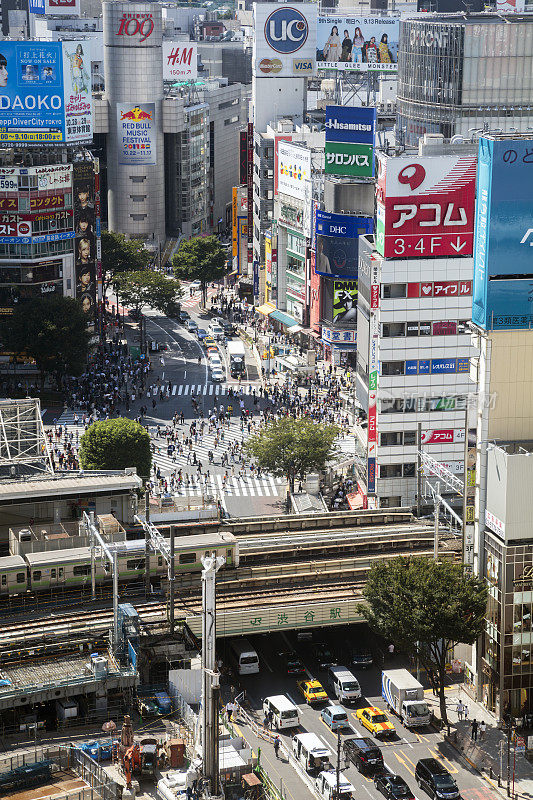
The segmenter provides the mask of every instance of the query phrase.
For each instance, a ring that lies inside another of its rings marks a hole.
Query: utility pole
[[[436,562],[438,560],[439,540],[439,527],[440,507],[441,503],[440,490],[440,482],[437,482],[435,489],[434,524],[434,558]]]
[[[418,422],[417,431],[417,517],[420,518],[421,514],[421,505],[422,483],[422,465],[421,450],[422,428],[422,424]]]
[[[149,532],[150,516],[150,499],[149,476],[145,488],[145,517],[147,524],[145,528],[145,597],[148,598],[150,594],[150,536]]]
[[[175,622],[174,615],[175,591],[175,530],[173,525],[170,526],[170,554],[169,577],[170,586],[169,597],[170,608],[169,611],[170,635],[174,635],[174,626]]]
[[[341,771],[340,767],[341,751],[341,735],[340,730],[337,730],[337,753],[336,776],[336,797],[339,798],[340,796],[340,775]]]
[[[216,573],[225,562],[225,557],[213,555],[202,557],[202,666],[203,674],[202,709],[203,713],[202,722],[202,742],[203,772],[208,780],[212,797],[220,796],[219,773],[219,674],[216,670],[215,650],[216,640]]]

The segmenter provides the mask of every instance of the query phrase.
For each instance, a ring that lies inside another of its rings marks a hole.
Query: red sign
[[[426,430],[421,432],[421,444],[442,444],[464,442],[464,429],[441,429],[437,430]]]
[[[17,211],[18,207],[18,197],[8,198],[4,197],[0,199],[0,210],[4,211],[9,210]]]
[[[473,249],[475,189],[477,157],[473,156],[440,155],[414,159],[382,156],[377,183],[378,215],[376,242],[378,252],[388,258],[413,258],[472,255]]]
[[[30,211],[34,212],[55,209],[64,207],[65,203],[65,199],[64,194],[52,194],[54,195],[38,196],[34,196],[30,197]]]
[[[315,273],[315,251],[311,249],[310,254],[310,328],[319,334],[320,330],[320,319],[321,315],[320,310],[320,276]]]
[[[433,335],[453,335],[457,333],[457,323],[454,321],[442,321],[440,322],[433,322],[433,326],[432,331]]]
[[[377,309],[379,306],[379,298],[380,284],[372,284],[370,288],[371,288],[371,309]]]
[[[144,41],[152,34],[154,27],[153,17],[151,13],[124,13],[120,21],[119,28],[116,34],[118,36],[134,36],[138,34],[140,37],[140,42]]]
[[[407,298],[432,297],[439,298],[472,296],[472,281],[466,280],[464,281],[443,281],[412,283],[407,283]]]
[[[247,130],[247,189],[248,211],[247,215],[248,233],[247,241],[248,245],[247,258],[248,265],[253,263],[253,190],[254,134],[254,130],[253,123],[248,123]]]

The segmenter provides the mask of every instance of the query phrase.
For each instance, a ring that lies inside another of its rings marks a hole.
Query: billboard
[[[317,23],[316,46],[317,70],[332,69],[346,71],[366,71],[375,70],[391,72],[397,72],[399,32],[399,18],[380,16],[358,17],[348,15],[344,16],[320,16]]]
[[[278,162],[277,191],[301,200],[306,200],[309,194],[309,188],[308,184],[311,178],[311,151],[290,143],[279,141],[278,146]]]
[[[197,78],[197,42],[176,42],[163,40],[162,46],[163,54],[163,79],[166,81],[173,81],[192,80]]]
[[[92,140],[92,104],[89,43],[85,41],[51,42],[30,42],[2,41],[0,49],[0,84],[2,91],[0,98],[0,142],[12,144],[34,144],[86,142]]]
[[[255,29],[253,59],[253,73],[259,77],[291,77],[313,74],[315,69],[317,4],[311,3],[299,3],[294,6],[274,3],[254,3],[254,17]]]
[[[464,443],[465,439],[465,432],[464,428],[460,428],[456,429],[421,430],[421,444],[441,444]]]
[[[373,232],[373,221],[371,217],[360,217],[329,213],[317,209],[316,214],[316,242],[317,248],[315,269],[317,274],[341,277],[351,277],[356,278],[358,274],[358,236]]]
[[[155,125],[155,103],[134,104],[130,103],[117,103],[116,107],[117,117],[117,132],[119,143],[119,163],[123,165],[156,165],[156,139],[157,133]]]
[[[41,15],[45,15],[45,0],[29,0],[29,12],[34,14]]]
[[[347,323],[356,324],[357,314],[357,301],[358,291],[357,280],[333,280],[333,323]]]
[[[326,142],[350,142],[374,145],[376,118],[376,109],[372,107],[326,106],[326,119],[325,123],[326,133]]]
[[[467,256],[473,253],[476,156],[443,155],[422,157],[389,157],[380,153],[378,160],[376,246],[379,253],[388,258],[415,258],[445,256]]]
[[[370,145],[360,144],[354,144],[338,142],[326,142],[325,147],[325,173],[341,176],[370,177],[374,176],[374,168],[373,149]]]
[[[496,139],[481,136],[479,140],[473,294],[473,321],[485,329],[502,328],[530,328],[533,321],[532,245],[533,241],[533,198],[531,190],[533,175],[533,136],[516,138]]]
[[[83,310],[89,314],[94,314],[96,310],[96,234],[94,166],[92,160],[75,162],[73,166],[73,193],[75,237],[75,264],[76,298],[80,300]]]

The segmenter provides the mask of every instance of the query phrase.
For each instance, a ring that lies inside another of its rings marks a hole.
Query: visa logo
[[[314,71],[314,60],[310,59],[298,58],[300,59],[293,59],[293,74],[297,73],[304,74],[312,74]]]

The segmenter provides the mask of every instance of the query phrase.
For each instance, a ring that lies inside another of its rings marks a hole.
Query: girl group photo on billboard
[[[89,313],[95,309],[96,293],[96,250],[95,227],[94,190],[94,178],[89,172],[86,164],[76,165],[74,172],[74,203],[76,246],[75,253],[76,275],[76,296],[81,301],[84,312]]]
[[[370,19],[360,20],[344,18],[334,20],[328,19],[319,19],[317,29],[317,62],[325,62],[337,65],[338,69],[345,65],[347,69],[352,64],[396,64],[398,48],[398,25],[396,20],[387,21],[382,16]]]

